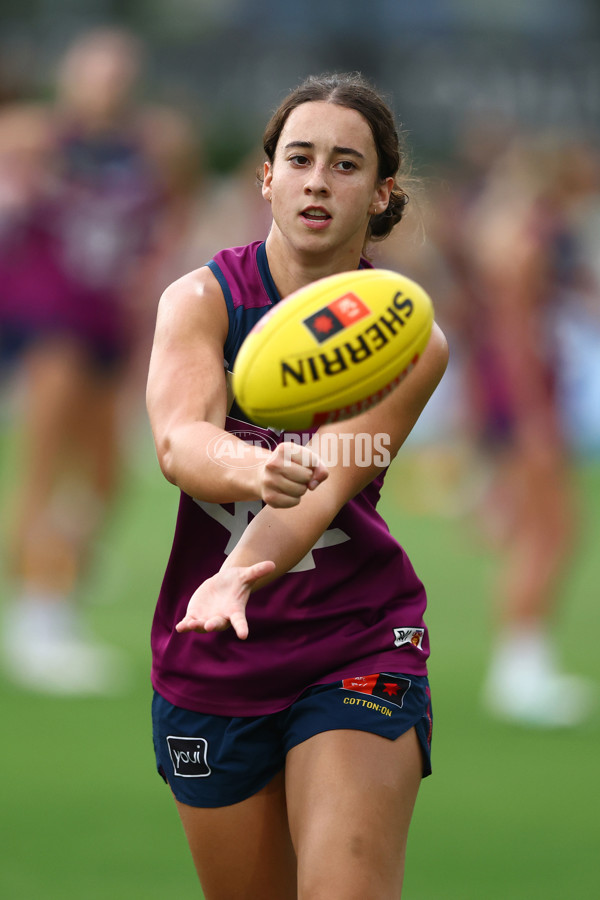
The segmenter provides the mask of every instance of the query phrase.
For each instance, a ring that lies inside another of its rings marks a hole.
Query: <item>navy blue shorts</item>
[[[431,700],[427,677],[386,673],[354,678],[309,688],[288,708],[273,714],[250,717],[231,717],[203,714],[175,707],[155,691],[152,706],[153,734],[158,772],[168,784],[178,801],[194,807],[221,807],[241,802],[261,790],[285,765],[286,755],[290,749],[318,733],[339,729],[366,731],[394,740],[414,726],[423,753],[423,778],[431,773],[430,751],[432,731]]]

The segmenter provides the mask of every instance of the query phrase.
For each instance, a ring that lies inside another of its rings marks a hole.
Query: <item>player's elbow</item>
[[[171,436],[167,433],[160,436],[155,436],[155,445],[157,458],[160,469],[166,480],[175,485],[177,484],[176,467],[176,456],[173,443]]]
[[[448,342],[443,332],[438,325],[434,323],[429,343],[424,355],[428,358],[432,378],[437,386],[443,376],[447,368],[449,361],[449,347]]]

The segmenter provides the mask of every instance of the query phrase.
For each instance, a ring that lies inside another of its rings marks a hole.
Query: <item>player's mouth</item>
[[[304,209],[300,214],[301,217],[306,225],[313,230],[319,230],[327,227],[332,218],[328,211],[322,207],[311,206]]]

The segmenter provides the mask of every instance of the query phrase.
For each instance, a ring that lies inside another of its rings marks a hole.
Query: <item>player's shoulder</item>
[[[160,305],[189,304],[196,306],[202,303],[210,302],[220,298],[222,301],[222,292],[218,282],[208,265],[205,264],[184,274],[169,284],[163,292],[160,301]]]
[[[228,316],[221,285],[206,264],[183,275],[171,283],[163,292],[159,300],[157,326],[171,331],[173,329],[182,335],[203,332],[209,330],[225,335],[228,327]]]
[[[227,247],[216,251],[212,257],[200,266],[184,274],[170,284],[162,294],[169,299],[192,296],[200,298],[222,295],[224,279],[231,278],[236,272],[240,278],[247,266],[255,263],[257,249],[261,242],[257,241],[249,244],[233,247]]]
[[[265,242],[261,240],[256,240],[249,243],[237,246],[232,246],[224,248],[215,253],[210,265],[231,269],[232,271],[240,269],[243,270],[249,266],[254,267],[257,265],[257,257],[259,249]]]

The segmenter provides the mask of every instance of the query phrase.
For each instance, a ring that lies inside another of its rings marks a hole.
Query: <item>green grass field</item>
[[[151,459],[145,457],[134,471],[104,538],[86,597],[97,633],[126,650],[133,668],[132,688],[118,699],[70,700],[29,696],[0,680],[2,714],[0,896],[9,900],[150,900],[201,896],[170,794],[155,773],[150,730],[149,629],[157,590],[169,549],[176,506],[176,491],[163,482]],[[600,749],[600,715],[580,731],[550,734],[517,730],[489,721],[478,708],[478,694],[489,643],[489,607],[486,596],[494,560],[475,543],[468,524],[433,514],[415,514],[404,501],[403,469],[389,482],[383,508],[394,533],[402,540],[429,589],[429,616],[433,650],[430,670],[434,701],[434,776],[423,783],[410,837],[404,900],[590,900],[597,896],[599,831],[597,762]],[[600,607],[598,591],[600,580],[600,464],[590,463],[579,466],[585,524],[578,564],[567,586],[568,601],[560,617],[561,651],[567,666],[600,682]]]

